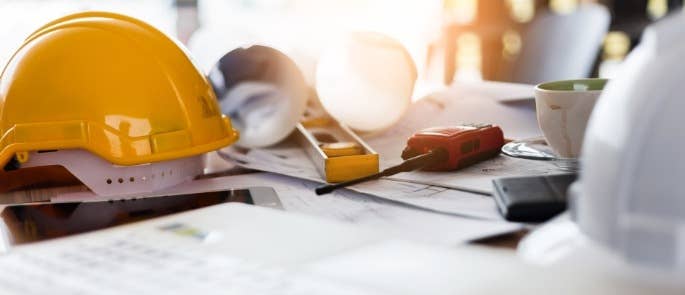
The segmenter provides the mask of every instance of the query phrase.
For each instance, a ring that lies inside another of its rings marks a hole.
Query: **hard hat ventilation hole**
[[[123,178],[117,178],[116,181],[121,184],[125,183],[126,182],[126,178],[125,177]],[[128,181],[132,183],[136,181],[136,177],[132,176],[130,176],[129,178],[128,176]],[[114,181],[110,178],[109,178],[105,180],[107,184],[112,184]],[[141,181],[147,181],[149,178],[145,176],[143,176],[139,178]],[[154,174],[153,177],[151,178],[154,178]]]

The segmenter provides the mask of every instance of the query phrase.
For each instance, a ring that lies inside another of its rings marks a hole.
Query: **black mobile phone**
[[[566,210],[567,204],[567,191],[569,187],[577,178],[577,174],[561,174],[557,175],[503,178],[493,180],[495,192],[494,196],[499,210],[503,217],[509,221],[526,222],[540,222],[545,221]]]
[[[38,204],[16,205],[6,207],[0,215],[3,223],[4,238],[8,241],[10,245],[15,245],[39,241],[92,231],[129,223],[229,202],[239,202],[261,206],[282,209],[281,203],[273,189],[266,187],[254,187],[249,189],[228,190],[164,196],[121,200]]]

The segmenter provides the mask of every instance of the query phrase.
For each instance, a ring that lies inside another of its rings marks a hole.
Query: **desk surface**
[[[501,248],[515,249],[518,242],[524,235],[527,231],[520,231],[511,234],[501,235],[477,241],[476,244]],[[499,93],[509,93],[506,91],[501,91],[502,85],[492,85],[492,83],[483,83],[482,88],[478,83],[475,87],[473,84],[463,85],[458,89],[451,88],[446,90],[444,95],[452,95],[455,93],[474,93],[481,97],[490,96],[493,94],[487,91],[494,89]],[[215,173],[210,176],[215,177],[240,174],[250,172],[240,168],[236,168],[215,156],[215,153],[209,153],[215,159],[208,161],[210,172],[224,171],[228,168],[230,169],[228,173],[224,172]],[[404,224],[397,224],[397,228],[401,228]],[[335,217],[336,212],[332,212],[331,217]],[[533,121],[535,120],[533,115],[529,116],[525,118],[531,117]],[[443,230],[447,230],[449,228],[444,226]],[[499,122],[502,123],[507,123],[512,124],[511,122]],[[528,126],[529,125],[534,123],[527,122]],[[456,91],[460,89],[464,91]],[[455,222],[459,222],[455,218]],[[520,84],[518,87],[522,87]],[[427,212],[431,211],[423,211]]]
[[[481,239],[471,242],[471,244],[481,245],[484,246],[505,249],[515,250],[519,242],[530,232],[526,228],[518,231],[492,237]]]

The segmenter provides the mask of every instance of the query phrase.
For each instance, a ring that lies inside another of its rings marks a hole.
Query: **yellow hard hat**
[[[83,148],[115,164],[131,165],[168,160],[204,153],[229,145],[237,139],[237,133],[232,129],[229,119],[221,114],[211,86],[181,47],[153,27],[136,19],[112,13],[87,12],[70,15],[49,23],[30,35],[11,59],[0,77],[0,163],[5,163],[17,152],[52,149]]]
[[[198,69],[182,46],[153,27],[141,21],[119,14],[100,12],[86,12],[71,15],[52,21],[31,34],[13,56],[0,75],[0,164],[5,165],[13,158],[25,163],[29,151],[77,149],[85,150],[113,164],[126,166],[174,160],[198,155],[224,147],[236,141],[239,135],[232,127],[229,119],[220,113],[216,97],[208,81]]]

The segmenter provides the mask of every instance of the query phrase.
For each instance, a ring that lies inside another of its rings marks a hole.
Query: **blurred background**
[[[187,45],[201,68],[207,71],[222,54],[239,45],[260,43],[276,47],[291,55],[302,68],[308,79],[312,79],[314,66],[322,49],[349,30],[364,30],[382,32],[401,41],[415,60],[421,81],[444,84],[460,81],[487,80],[533,83],[564,78],[590,76],[610,77],[618,70],[623,59],[639,42],[640,36],[645,27],[670,13],[682,13],[683,0],[466,0],[144,0],[0,0],[0,65],[4,65],[26,36],[47,21],[72,12],[87,10],[103,10],[124,13],[144,20]]]

